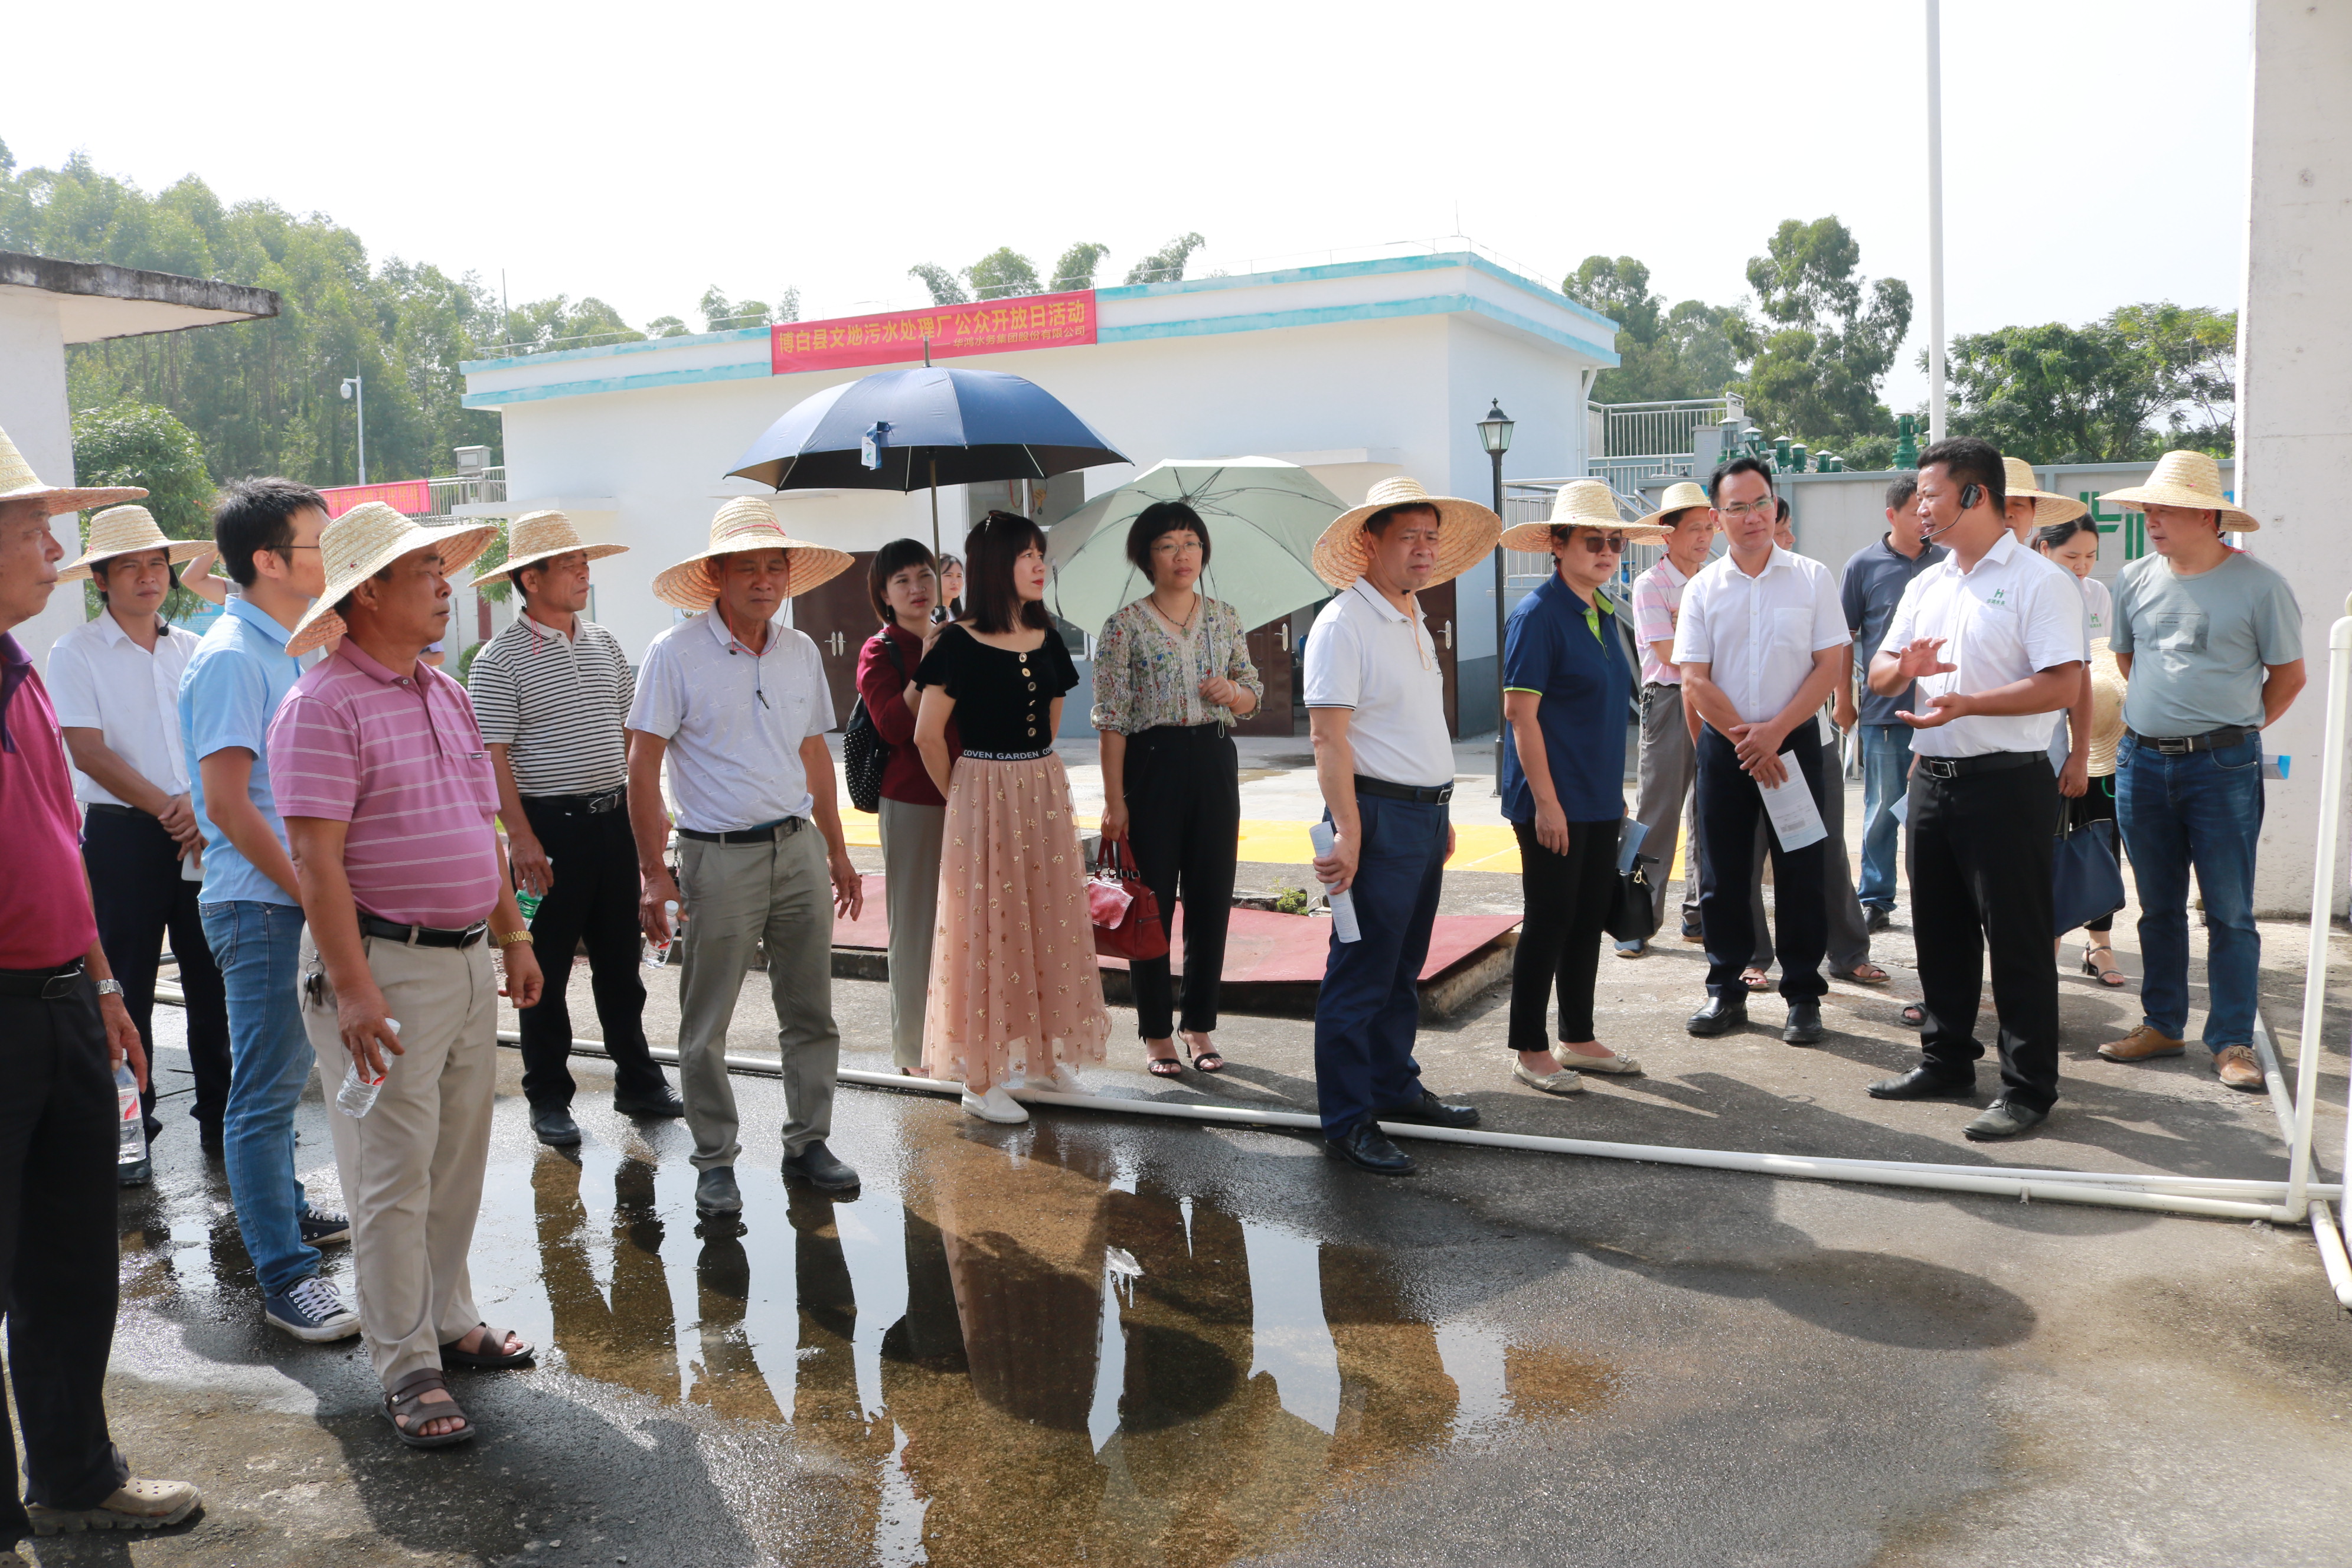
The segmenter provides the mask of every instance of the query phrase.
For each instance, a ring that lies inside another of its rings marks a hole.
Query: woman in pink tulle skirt
[[[1046,573],[1044,533],[1027,518],[992,510],[966,541],[966,616],[942,630],[913,677],[922,689],[914,742],[947,803],[939,903],[923,1034],[923,1060],[930,1076],[963,1083],[965,1111],[991,1121],[1024,1122],[1028,1113],[1009,1093],[1010,1082],[1083,1095],[1077,1063],[1102,1060],[1109,1029],[1086,898],[1086,872],[1065,769],[1051,748],[1065,694],[1077,684],[1077,671],[1042,604]],[[962,741],[961,757],[950,760],[944,736],[951,716]]]

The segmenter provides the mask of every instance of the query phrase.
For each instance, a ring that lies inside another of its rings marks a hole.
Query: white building
[[[1302,464],[1351,504],[1381,476],[1408,472],[1439,492],[1486,500],[1493,474],[1475,426],[1497,398],[1517,424],[1505,476],[1577,474],[1586,470],[1586,396],[1595,374],[1616,363],[1613,324],[1555,291],[1471,253],[1447,253],[1095,290],[1096,342],[961,358],[956,363],[1024,375],[1056,395],[1133,461],[1057,481],[1039,510],[1047,523],[1162,459],[1263,454]],[[758,328],[466,363],[467,407],[496,409],[503,418],[508,502],[457,509],[483,516],[560,507],[592,538],[634,547],[599,568],[595,614],[635,652],[672,619],[647,587],[659,568],[705,544],[709,519],[724,497],[767,490],[723,475],[772,421],[812,393],[884,367],[773,374],[770,329]],[[772,497],[789,531],[816,542],[865,552],[897,536],[931,537],[931,498],[868,491],[782,492]],[[1461,731],[1493,728],[1495,636],[1491,568],[1480,566],[1424,604],[1454,659]],[[845,667],[872,625],[859,583],[836,615],[813,595],[795,605],[796,620]],[[941,539],[955,551],[969,516],[1012,499],[988,486],[940,496]]]

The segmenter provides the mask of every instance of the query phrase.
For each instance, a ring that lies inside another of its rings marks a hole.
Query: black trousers
[[[1985,1047],[1973,1035],[1981,995],[1985,954],[1990,952],[2004,1096],[2021,1105],[2046,1110],[2057,1098],[2059,1020],[2056,974],[2052,962],[2053,837],[2061,796],[2045,757],[2036,755],[2020,766],[1940,781],[1915,772],[1908,794],[1913,916],[1926,1016],[1921,1031],[1924,1063],[1948,1080],[1970,1082]]]
[[[7,1317],[9,1379],[26,1455],[25,1500],[63,1509],[94,1508],[121,1484],[129,1471],[108,1432],[102,1393],[118,1306],[116,1095],[93,984],[86,976],[62,999],[0,995],[0,1298]],[[0,1429],[0,1546],[31,1533],[16,1481],[15,1446]]]
[[[1710,995],[1743,998],[1742,970],[1752,962],[1758,945],[1750,909],[1754,878],[1751,848],[1765,809],[1757,782],[1741,769],[1733,743],[1709,725],[1702,727],[1697,743],[1696,802],[1699,830],[1703,842],[1701,917],[1709,966],[1706,988]],[[1791,1001],[1818,999],[1829,988],[1821,970],[1827,937],[1825,840],[1790,852],[1773,840],[1770,850],[1775,878],[1776,945],[1782,970],[1779,992]],[[1816,722],[1810,719],[1790,732],[1781,750],[1793,753],[1806,784],[1819,801],[1823,752]]]
[[[591,966],[593,994],[606,1051],[615,1064],[615,1093],[627,1097],[665,1092],[666,1079],[650,1056],[642,1023],[646,993],[640,976],[639,875],[626,805],[592,816],[553,799],[524,797],[524,810],[551,865],[552,885],[530,921],[534,951],[546,980],[541,1003],[519,1013],[525,1097],[533,1107],[568,1107],[577,1088],[567,1065],[574,1037],[566,989],[575,951],[584,941]]]
[[[82,838],[83,859],[89,871],[100,943],[151,1063],[151,1086],[144,1095],[150,1140],[163,1130],[153,1112],[161,1070],[153,1068],[152,1012],[163,941],[168,932],[186,1001],[186,1037],[194,1068],[194,1098],[191,1114],[209,1133],[221,1128],[231,1079],[231,1054],[224,984],[202,928],[198,899],[201,884],[182,879],[176,844],[157,820],[146,814],[93,808],[87,814]]]
[[[1605,922],[1614,896],[1622,818],[1605,821],[1570,824],[1570,851],[1563,857],[1541,846],[1533,824],[1512,824],[1521,854],[1524,916],[1520,940],[1514,952],[1512,993],[1507,1034],[1509,1049],[1520,1052],[1548,1052],[1553,1040],[1545,1028],[1548,994],[1557,987],[1559,1041],[1594,1040],[1593,994]]]
[[[1153,727],[1128,738],[1122,784],[1130,819],[1129,838],[1138,870],[1159,901],[1163,920],[1172,921],[1181,890],[1183,917],[1182,1028],[1205,1033],[1216,1029],[1221,980],[1234,884],[1239,818],[1237,757],[1233,742],[1214,725]],[[1141,1037],[1168,1038],[1172,1032],[1171,963],[1163,959],[1132,962],[1129,973]]]

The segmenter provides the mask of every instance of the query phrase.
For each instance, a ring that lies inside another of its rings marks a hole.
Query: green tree
[[[1738,311],[1691,299],[1666,309],[1663,299],[1649,289],[1650,269],[1634,257],[1590,256],[1562,284],[1563,293],[1619,323],[1614,346],[1622,363],[1596,377],[1592,395],[1597,402],[1616,403],[1706,397],[1719,395],[1737,375],[1737,363],[1727,329]]]
[[[909,268],[908,276],[924,282],[935,308],[971,302],[971,298],[954,274],[933,263],[923,263]]]
[[[1171,239],[1159,250],[1145,257],[1129,270],[1125,281],[1129,285],[1181,280],[1190,257],[1205,244],[1198,232],[1187,232]]]
[[[209,539],[212,532],[210,510],[215,489],[199,438],[168,410],[152,404],[122,403],[76,413],[71,425],[77,480],[88,485],[137,486],[151,492],[142,502],[168,537],[184,540]],[[197,598],[174,586],[162,608],[167,616],[176,616],[197,608]],[[89,595],[91,613],[97,607],[94,590]]]
[[[2105,321],[2154,363],[2166,406],[2167,431],[2161,445],[2229,455],[2234,452],[2237,312],[2162,302],[2119,307]]]
[[[2008,453],[2032,462],[2121,461],[2149,458],[2170,447],[2191,447],[2226,456],[2234,450],[2230,400],[2233,395],[2235,324],[2233,313],[2162,304],[2124,307],[2080,328],[2061,323],[2011,327],[1955,338],[1950,357],[1954,431],[1984,437]]]
[[[1109,252],[1109,247],[1091,242],[1076,242],[1069,247],[1055,264],[1050,285],[1051,289],[1057,291],[1087,289],[1095,287],[1094,274],[1100,262]]]
[[[1912,307],[1910,290],[1901,279],[1869,280],[1860,274],[1860,246],[1833,215],[1809,224],[1785,219],[1768,244],[1768,254],[1749,259],[1746,273],[1764,324],[1738,317],[1726,323],[1734,352],[1751,363],[1740,390],[1758,426],[1825,448],[1885,430],[1892,416],[1878,398],[1878,387],[1907,332]]]
[[[971,283],[974,299],[982,300],[1040,293],[1045,290],[1032,261],[1005,246],[987,255],[962,272]]]
[[[681,319],[674,316],[661,316],[648,321],[646,330],[647,337],[656,339],[689,335],[689,330]]]

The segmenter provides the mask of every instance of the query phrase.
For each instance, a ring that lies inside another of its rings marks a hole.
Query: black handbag
[[[865,813],[878,813],[882,777],[895,748],[880,736],[861,693],[856,700],[845,729],[842,751],[845,774],[853,807]],[[906,675],[902,656],[887,628],[875,635],[882,641],[903,681]]]
[[[2125,889],[2115,842],[2116,823],[2100,818],[2056,835],[2053,858],[2053,930],[2062,934],[2121,910],[2126,902]]]
[[[1650,879],[1646,868],[1658,864],[1658,858],[1636,854],[1631,868],[1618,877],[1603,930],[1617,942],[1646,942],[1654,936],[1661,922],[1657,889]]]

